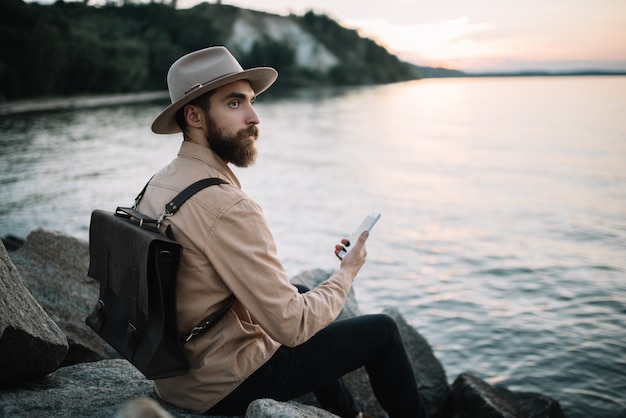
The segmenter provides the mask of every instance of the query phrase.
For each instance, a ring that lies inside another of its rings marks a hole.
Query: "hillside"
[[[372,40],[360,37],[357,32],[343,27],[329,17],[309,12],[302,16],[281,16],[219,4],[203,3],[192,8],[178,10],[163,4],[136,4],[96,7],[86,5],[81,2],[57,2],[49,6],[15,0],[1,0],[0,5],[0,79],[0,101],[5,101],[98,94],[130,93],[165,89],[166,72],[172,62],[185,53],[211,45],[226,45],[245,67],[268,65],[278,69],[280,77],[275,90],[288,87],[314,85],[353,85],[386,83],[420,78],[416,67],[401,61]]]

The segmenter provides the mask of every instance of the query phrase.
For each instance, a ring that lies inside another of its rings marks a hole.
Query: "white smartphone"
[[[353,233],[349,238],[350,246],[354,245],[363,231],[371,231],[374,226],[380,218],[381,214],[377,212],[372,212],[367,215],[363,221],[359,226]],[[338,253],[339,258],[342,259],[351,247],[346,247]]]

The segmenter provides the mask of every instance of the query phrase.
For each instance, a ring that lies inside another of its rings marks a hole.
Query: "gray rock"
[[[96,362],[86,363],[61,368],[47,377],[12,390],[0,391],[0,416],[15,417],[34,417],[38,416],[55,417],[78,417],[111,418],[131,400],[145,397],[154,399],[155,395],[152,382],[147,380],[134,367],[124,360],[104,360]],[[184,418],[197,416],[193,414],[188,414],[170,405],[164,405],[164,409],[173,411],[175,416]]]
[[[393,318],[397,325],[404,341],[405,347],[411,361],[418,386],[428,414],[431,416],[435,415],[444,405],[448,397],[450,392],[445,371],[442,365],[435,356],[429,343],[411,326],[406,321],[397,309],[393,308],[389,308],[383,311],[388,315]]]
[[[12,262],[4,245],[0,245],[0,371],[0,386],[8,386],[46,375],[59,367],[68,350],[68,345],[66,337],[53,320],[49,317],[41,306],[24,285],[16,267]]]
[[[294,402],[281,402],[270,399],[259,399],[250,403],[247,409],[245,417],[248,418],[336,418],[337,416],[327,411],[311,406],[301,404]]]
[[[478,377],[466,372],[459,375],[451,387],[451,393],[443,416],[453,418],[566,418],[556,400],[539,394],[525,393],[516,394],[505,389],[492,386]]]
[[[20,249],[10,254],[11,259],[19,271],[26,286],[67,337],[70,344],[70,349],[62,364],[69,365],[85,361],[93,361],[106,358],[119,358],[119,355],[90,329],[85,324],[85,318],[93,308],[98,299],[99,283],[87,276],[89,261],[88,243],[53,231],[38,229],[30,233]]]
[[[513,392],[504,387],[498,386],[494,386],[502,396],[519,405],[529,412],[530,416],[534,418],[565,418],[566,416],[562,410],[560,404],[556,399],[540,394],[528,392]]]

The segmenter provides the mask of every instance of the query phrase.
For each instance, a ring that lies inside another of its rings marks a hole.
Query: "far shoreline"
[[[89,96],[78,96],[63,98],[22,100],[16,101],[0,102],[0,116],[24,113],[42,111],[72,109],[82,107],[95,107],[152,101],[169,99],[169,95],[167,91],[152,91],[139,93],[99,95]]]
[[[24,113],[73,109],[81,107],[88,108],[163,100],[169,100],[169,92],[165,91],[154,91],[119,94],[86,95],[58,98],[40,98],[0,102],[0,116],[4,116]],[[431,79],[472,78],[510,78],[517,77],[521,78],[528,77],[532,78],[549,77],[603,77],[626,76],[626,71],[599,71],[561,72],[528,71],[524,72],[466,73],[449,76],[429,76],[420,78],[419,80]]]

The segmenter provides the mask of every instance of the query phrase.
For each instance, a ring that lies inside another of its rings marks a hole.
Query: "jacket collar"
[[[199,160],[217,170],[224,178],[227,181],[238,188],[241,189],[239,181],[226,162],[223,160],[209,148],[199,144],[189,141],[183,141],[178,154],[179,157],[184,157]]]

